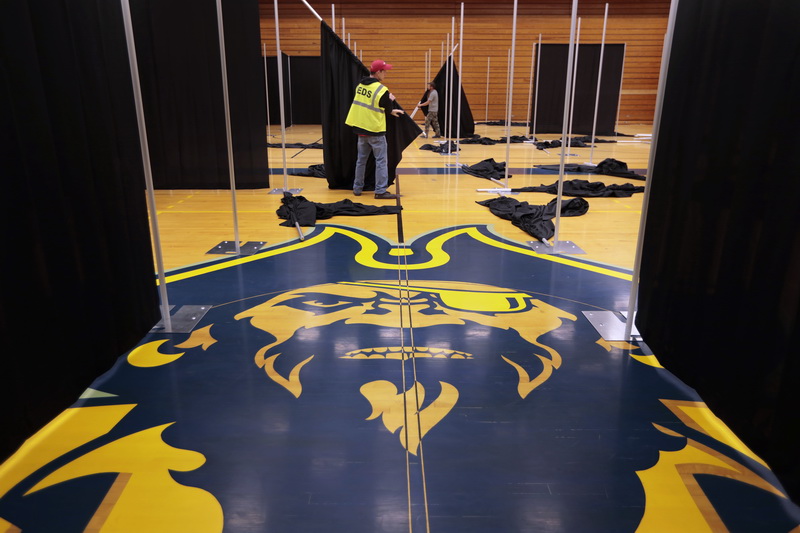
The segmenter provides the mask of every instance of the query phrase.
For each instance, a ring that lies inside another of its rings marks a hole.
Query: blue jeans
[[[388,185],[388,161],[387,154],[388,150],[386,136],[372,136],[358,135],[358,156],[356,165],[353,189],[357,191],[363,190],[365,171],[370,152],[374,155],[376,164],[375,173],[375,194],[381,194],[385,192]]]

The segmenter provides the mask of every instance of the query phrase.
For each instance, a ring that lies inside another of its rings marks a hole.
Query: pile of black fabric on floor
[[[322,178],[326,178],[325,168],[324,164],[315,164],[313,165],[309,165],[306,171],[298,170],[294,170],[289,172],[289,174],[297,176],[313,177]]]
[[[555,225],[551,220],[556,217],[557,199],[554,199],[545,205],[533,205],[508,197],[497,197],[475,203],[488,207],[495,216],[511,221],[513,225],[521,229],[538,240],[551,239],[555,233]],[[574,198],[561,204],[561,216],[580,216],[588,212],[589,203],[582,198]]]
[[[565,164],[564,171],[567,172],[590,173],[608,175],[632,179],[646,180],[645,176],[629,171],[626,163],[612,158],[608,158],[596,165],[586,164]],[[536,167],[547,170],[560,171],[560,165],[536,165]]]
[[[447,154],[456,152],[460,150],[454,141],[448,141],[439,145],[427,144],[422,145],[419,149],[422,150],[427,150],[439,153]]]
[[[482,178],[499,180],[505,178],[506,162],[497,162],[492,158],[488,158],[474,165],[462,165],[461,170],[467,174]],[[510,179],[511,175],[508,176]]]
[[[302,196],[295,196],[289,192],[285,192],[281,200],[282,204],[276,211],[278,217],[285,220],[279,225],[291,227],[297,223],[301,226],[315,226],[316,221],[327,219],[337,216],[364,216],[390,214],[397,214],[402,210],[402,206],[375,206],[352,202],[351,200],[347,199],[331,203],[320,203],[312,202]]]
[[[574,197],[629,197],[636,193],[640,193],[644,192],[645,186],[635,186],[629,183],[619,185],[615,184],[607,185],[602,182],[590,182],[587,180],[576,179],[572,180],[564,180],[562,187],[562,195]],[[510,192],[542,192],[552,194],[558,194],[558,181],[549,185],[533,186],[517,188],[512,188]]]

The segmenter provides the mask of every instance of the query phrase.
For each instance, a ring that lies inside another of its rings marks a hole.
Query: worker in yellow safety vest
[[[358,152],[353,189],[354,195],[361,196],[364,186],[364,175],[370,152],[374,155],[376,164],[375,175],[375,199],[393,199],[398,197],[386,191],[388,184],[388,148],[386,138],[386,118],[387,114],[397,117],[404,113],[403,109],[395,108],[395,98],[382,83],[388,70],[392,69],[392,65],[382,60],[376,60],[371,63],[370,72],[371,76],[362,79],[356,89],[353,101],[346,119],[346,124],[352,127],[358,138]]]

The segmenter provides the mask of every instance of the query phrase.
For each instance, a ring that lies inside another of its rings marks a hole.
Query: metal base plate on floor
[[[527,241],[527,244],[536,252],[542,254],[583,254],[586,252],[571,241],[558,241],[548,245],[540,241]]]
[[[641,341],[642,338],[634,323],[632,325],[630,337],[625,337],[626,322],[621,313],[616,313],[612,311],[584,311],[583,313],[605,341]]]
[[[151,333],[190,333],[194,328],[210,309],[211,305],[185,305],[177,309],[177,311],[173,312],[174,306],[170,306],[170,329],[166,329],[163,318],[151,329]]]
[[[207,254],[234,255],[236,254],[235,241],[223,241],[205,253]],[[239,251],[239,255],[243,255],[245,256],[254,254],[262,248],[267,243],[264,241],[250,241],[243,243],[240,242]]]
[[[296,194],[302,191],[302,189],[300,188],[288,189],[276,188],[271,190],[268,194],[283,194],[286,190],[286,192],[290,192],[292,194]]]

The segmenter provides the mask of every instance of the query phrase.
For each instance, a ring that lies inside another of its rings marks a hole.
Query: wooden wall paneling
[[[431,76],[442,66],[441,49],[455,17],[455,34],[460,34],[460,2],[440,2],[433,5],[422,2],[389,3],[359,0],[335,4],[336,30],[346,43],[348,33],[351,45],[366,63],[380,57],[396,65],[386,83],[405,108],[412,110],[425,87],[425,54],[431,50]],[[606,43],[623,43],[627,44],[620,103],[619,124],[652,124],[664,36],[670,0],[621,1],[609,3]],[[506,114],[505,94],[512,25],[513,2],[487,3],[476,0],[466,0],[464,4],[464,38],[462,63],[459,68],[464,88],[477,123],[486,119],[487,57],[490,63],[490,91],[488,97],[488,120],[502,120]],[[517,34],[513,88],[512,121],[525,122],[530,91],[531,45],[542,35],[542,44],[569,43],[571,1],[562,0],[542,3],[527,1],[518,3]],[[282,1],[278,3],[282,51],[291,56],[319,56],[319,22],[301,1]],[[581,43],[601,43],[605,2],[587,0],[579,3],[578,14],[581,19]],[[274,3],[267,0],[261,0],[261,34],[269,55],[275,55]],[[319,15],[331,26],[331,3],[310,2]],[[342,36],[342,17],[346,23]]]

